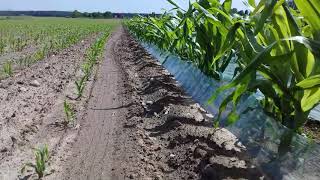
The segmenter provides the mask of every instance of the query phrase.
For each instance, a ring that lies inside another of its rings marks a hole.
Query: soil
[[[320,143],[320,121],[316,120],[309,120],[306,124],[303,129],[303,133],[306,134],[304,135],[311,139],[317,143]]]
[[[169,73],[132,38],[124,28],[120,27],[109,37],[104,56],[86,86],[85,97],[80,100],[72,100],[74,88],[74,80],[81,74],[79,67],[84,58],[85,49],[89,47],[93,40],[88,40],[52,57],[36,64],[29,69],[23,70],[18,74],[11,78],[1,81],[0,111],[1,115],[0,124],[0,178],[9,179],[33,179],[37,178],[31,167],[25,174],[18,172],[25,162],[33,162],[32,148],[48,143],[50,154],[49,165],[44,179],[258,179],[264,176],[252,165],[247,157],[245,147],[226,129],[212,129],[212,117],[188,96]],[[66,98],[72,103],[77,115],[75,126],[64,126],[63,102]],[[31,85],[34,80],[38,81],[40,85]]]

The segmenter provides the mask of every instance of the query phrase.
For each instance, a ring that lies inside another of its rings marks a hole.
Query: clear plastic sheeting
[[[309,118],[314,119],[312,120],[320,121],[320,106],[316,106],[310,113]]]
[[[248,95],[242,98],[237,108],[237,112],[240,116],[238,121],[232,125],[225,127],[231,132],[238,137],[239,141],[246,147],[251,160],[265,175],[266,179],[294,179],[298,180],[305,179],[307,180],[320,179],[320,145],[304,137],[294,133],[280,124],[275,120],[265,114],[257,99],[262,96],[258,94]],[[213,114],[217,114],[221,103],[228,92],[221,93],[218,97],[212,104],[208,104],[208,101],[217,88],[228,82],[233,74],[227,70],[225,74],[223,82],[218,82],[206,76],[196,67],[192,63],[182,60],[178,57],[161,51],[154,46],[149,44],[141,43],[147,51],[157,59],[175,77],[178,82],[191,97],[205,108],[209,112]],[[229,113],[228,108],[222,116],[220,124],[225,124],[227,114]],[[313,114],[314,118],[318,118],[319,111]],[[233,69],[232,64],[229,68]]]

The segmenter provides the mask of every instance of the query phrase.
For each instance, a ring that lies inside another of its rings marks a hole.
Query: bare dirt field
[[[24,173],[20,173],[23,164],[34,160],[32,148],[44,144],[48,144],[50,157],[46,175],[43,179],[258,179],[263,176],[250,162],[246,155],[245,148],[237,141],[236,137],[226,130],[212,128],[212,119],[205,111],[188,96],[169,73],[134,40],[123,27],[119,27],[110,36],[104,52],[104,56],[96,67],[95,72],[89,79],[83,98],[79,100],[74,100],[74,79],[81,74],[79,68],[84,56],[85,49],[89,47],[94,39],[88,39],[54,56],[46,59],[0,82],[0,179],[36,179],[37,175],[30,169]],[[64,114],[63,109],[63,101],[68,96],[76,111],[76,125],[72,127],[67,127],[63,125]]]

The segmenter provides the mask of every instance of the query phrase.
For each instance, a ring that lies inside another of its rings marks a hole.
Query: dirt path
[[[109,39],[105,58],[100,67],[98,72],[97,77],[89,103],[87,114],[81,127],[81,130],[76,142],[72,150],[74,155],[69,161],[65,178],[78,179],[105,179],[107,176],[114,180],[113,175],[112,168],[118,166],[118,162],[114,160],[113,156],[114,156],[113,152],[121,153],[126,150],[125,143],[126,139],[121,137],[119,129],[121,129],[121,122],[125,119],[126,109],[122,107],[126,104],[126,99],[124,95],[126,90],[123,84],[124,79],[122,71],[115,61],[115,54],[114,49],[120,38],[121,33],[114,33]],[[121,155],[125,158],[126,154],[125,152]]]

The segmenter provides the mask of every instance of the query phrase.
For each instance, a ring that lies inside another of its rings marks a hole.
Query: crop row
[[[218,119],[229,104],[233,109],[228,118],[229,123],[235,122],[239,116],[235,109],[244,94],[261,92],[263,96],[261,103],[266,113],[273,117],[289,128],[299,132],[308,120],[309,113],[320,101],[320,0],[295,0],[289,4],[286,0],[260,0],[257,6],[254,0],[245,1],[251,13],[241,14],[231,9],[232,0],[226,0],[222,3],[217,0],[202,0],[190,3],[188,9],[183,9],[171,0],[167,0],[175,7],[170,11],[165,13],[159,17],[137,17],[126,22],[128,29],[138,38],[143,41],[154,44],[163,50],[179,55],[182,59],[192,61],[202,72],[218,81],[222,81],[222,75],[230,63],[235,64],[234,76],[230,82],[213,92],[212,101],[223,91],[229,90],[230,92],[220,106]]]

